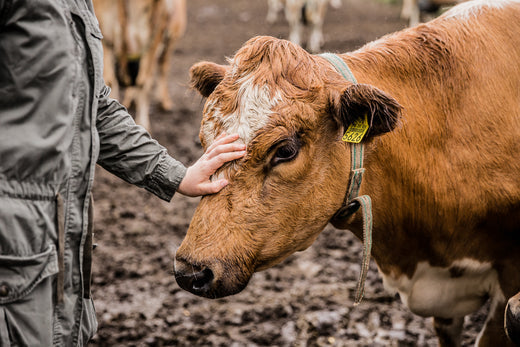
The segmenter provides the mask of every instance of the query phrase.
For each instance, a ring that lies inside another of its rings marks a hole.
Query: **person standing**
[[[169,201],[176,191],[189,197],[215,193],[229,183],[224,179],[211,182],[209,177],[225,162],[241,158],[245,153],[245,146],[234,142],[239,136],[231,135],[220,137],[193,166],[187,168],[175,159],[141,127],[137,126],[127,111],[119,102],[108,97],[110,90],[102,80],[102,35],[90,0],[0,0],[0,346],[84,346],[96,332],[97,324],[90,289],[92,210],[91,193],[96,163],[128,182],[144,188],[162,199]]]

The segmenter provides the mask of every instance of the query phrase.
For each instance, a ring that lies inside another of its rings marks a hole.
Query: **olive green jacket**
[[[116,101],[108,98],[109,91],[102,78],[102,36],[90,0],[0,0],[0,346],[70,346],[85,345],[98,328],[90,293],[90,269],[91,237],[89,215],[91,208],[90,198],[96,163],[123,179],[146,189],[165,200],[171,199],[185,173],[185,167],[174,159],[141,127],[137,126],[124,108]]]

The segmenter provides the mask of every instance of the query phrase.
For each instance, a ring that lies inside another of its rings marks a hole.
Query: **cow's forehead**
[[[214,92],[210,95],[206,104],[201,131],[204,146],[210,145],[218,135],[224,132],[228,134],[236,133],[240,134],[240,141],[246,144],[250,143],[257,131],[266,126],[277,107],[286,101],[300,100],[303,95],[314,95],[315,91],[322,87],[320,71],[316,71],[314,58],[300,47],[287,41],[269,37],[256,37],[247,42],[229,61],[230,67],[224,78]]]
[[[255,133],[267,124],[274,109],[282,100],[280,91],[275,91],[276,87],[266,83],[260,84],[254,82],[254,76],[249,75],[240,78],[238,82],[239,86],[237,92],[229,99],[209,98],[206,104],[201,132],[205,143],[208,147],[214,141],[216,137],[222,133],[231,134],[238,134],[240,137],[238,141],[249,145]],[[222,104],[224,102],[231,102],[236,104],[236,107],[228,107]],[[230,109],[234,110],[229,113]]]

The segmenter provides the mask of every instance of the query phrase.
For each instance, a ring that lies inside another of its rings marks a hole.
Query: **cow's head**
[[[200,134],[202,145],[207,148],[222,132],[240,134],[240,140],[247,144],[247,154],[243,159],[223,167],[215,176],[225,176],[231,183],[219,193],[204,197],[197,208],[185,239],[176,254],[175,275],[180,286],[194,294],[214,298],[238,293],[245,287],[254,272],[271,267],[293,253],[308,248],[343,203],[349,182],[350,146],[340,140],[344,129],[356,119],[368,114],[370,128],[366,140],[394,129],[400,108],[395,100],[373,87],[346,81],[323,58],[309,54],[299,47],[287,41],[268,37],[257,37],[247,42],[225,66],[204,62],[194,65],[191,70],[192,85],[207,99]]]

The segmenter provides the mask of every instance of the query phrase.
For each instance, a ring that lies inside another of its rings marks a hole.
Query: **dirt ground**
[[[95,236],[98,246],[94,253],[93,290],[100,330],[89,346],[407,346],[436,346],[431,318],[421,318],[410,313],[396,297],[385,292],[373,261],[366,285],[365,298],[359,306],[353,307],[353,298],[361,261],[361,244],[351,233],[327,227],[313,245],[305,251],[293,255],[276,267],[254,275],[247,288],[237,295],[215,300],[200,298],[180,289],[176,283],[172,272],[174,254],[185,234],[198,199],[176,195],[169,204],[144,191],[127,184],[98,167],[95,188]],[[187,87],[189,66],[202,59],[223,63],[248,39],[257,35],[268,35],[284,38],[288,37],[288,27],[282,15],[274,25],[268,25],[265,20],[267,0],[188,0],[188,29],[175,52],[171,83],[176,108],[170,114],[154,108],[152,114],[152,133],[177,159],[187,164],[193,163],[202,152],[197,138],[204,99]],[[337,10],[329,9],[324,27],[325,45],[323,51],[343,52],[352,50],[387,33],[402,29],[407,23],[399,18],[400,4],[371,0],[343,0],[343,6]],[[464,345],[472,345],[484,320],[485,309],[465,320]]]

